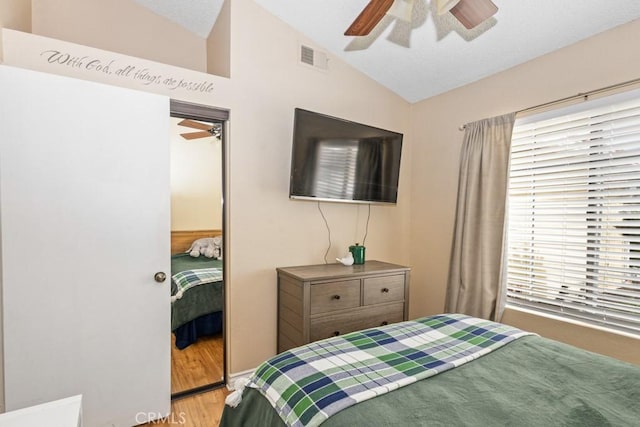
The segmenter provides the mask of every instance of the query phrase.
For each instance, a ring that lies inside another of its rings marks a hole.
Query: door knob
[[[165,281],[166,279],[166,274],[163,272],[157,272],[156,274],[155,272],[154,278],[156,282],[161,283]]]

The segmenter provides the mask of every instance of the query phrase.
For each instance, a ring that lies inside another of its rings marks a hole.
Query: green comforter
[[[224,305],[223,287],[223,281],[219,282],[204,284],[188,289],[181,298],[172,303],[171,318],[171,330],[173,331],[177,328],[194,319],[205,314],[221,311]],[[202,256],[197,258],[192,257],[187,253],[172,255],[171,260],[171,267],[172,275],[180,271],[208,268],[223,268],[223,261],[207,258]],[[176,285],[172,282],[172,296],[176,293],[177,289]]]
[[[264,362],[250,379],[249,387],[260,389],[276,409],[287,425],[299,427],[319,425],[332,415],[348,407],[464,364],[499,348],[520,337],[532,334],[510,326],[461,314],[442,314],[355,332],[315,342],[286,351]]]
[[[527,336],[519,339],[485,356],[459,367],[348,408],[329,418],[322,426],[543,426],[573,426],[577,427],[640,426],[640,367],[588,352],[557,342],[536,336]],[[258,390],[246,388],[241,404],[236,408],[225,407],[220,426],[283,426],[283,422],[271,406]]]

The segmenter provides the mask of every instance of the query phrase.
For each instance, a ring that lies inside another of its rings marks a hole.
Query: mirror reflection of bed
[[[222,153],[220,137],[213,135],[190,139],[183,138],[180,134],[199,130],[178,125],[184,118],[172,117],[171,149],[171,275],[172,298],[171,307],[171,393],[174,398],[224,381],[224,357],[223,318],[224,300],[222,231]],[[191,251],[194,242],[203,244],[201,248]]]
[[[202,231],[172,231],[172,336],[172,394],[199,387],[222,380],[223,370],[223,358],[222,317],[224,298],[222,276],[222,259],[210,258],[204,254],[194,257],[187,253],[193,242],[202,239],[220,240],[221,230],[206,230]]]

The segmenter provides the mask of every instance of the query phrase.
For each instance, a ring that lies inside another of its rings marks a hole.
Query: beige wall
[[[561,322],[548,317],[544,317],[524,311],[512,309],[507,311],[501,320],[505,323],[524,329],[534,331],[542,336],[550,338],[595,352],[608,355],[616,358],[640,365],[640,340],[634,337],[611,333],[603,330],[571,323]]]
[[[0,3],[0,28],[7,28],[20,31],[29,32],[31,31],[31,0],[2,0]],[[0,61],[1,63],[3,58],[2,49],[0,49]],[[2,38],[0,33],[0,45],[2,42]]]
[[[230,51],[231,47],[230,32],[230,6],[231,0],[226,0],[223,5],[219,15],[206,42],[207,54],[207,72],[213,74],[224,77],[230,77]]]
[[[32,14],[33,12],[32,31],[35,34],[138,57],[199,71],[206,71],[206,41],[167,19],[158,15],[130,0],[32,0]]]
[[[218,229],[222,229],[222,144],[220,140],[210,137],[187,140],[181,137],[180,133],[190,132],[198,130],[176,125],[183,119],[172,118],[170,149],[171,219],[171,231]]]
[[[409,104],[334,57],[330,58],[328,73],[297,63],[299,42],[313,44],[251,1],[234,0],[231,7],[231,80],[233,88],[233,104],[231,109],[230,156],[230,208],[231,256],[230,311],[231,371],[236,372],[252,368],[262,359],[276,353],[276,267],[317,263],[322,263],[327,244],[327,233],[315,202],[288,200],[290,157],[294,107],[299,107],[406,133],[409,127]],[[406,135],[398,206],[392,207],[372,206],[371,220],[366,244],[368,258],[403,263],[408,261],[408,231],[410,176],[410,138]],[[347,251],[347,247],[362,238],[367,209],[361,205],[323,204],[332,233],[333,247],[329,254],[329,260]]]
[[[411,189],[411,263],[413,267],[411,313],[413,317],[443,312],[451,247],[457,188],[459,154],[464,134],[457,129],[464,123],[523,109],[535,105],[637,78],[640,74],[640,58],[637,41],[640,30],[640,21],[635,21],[477,82],[416,104],[412,106],[412,133],[417,136],[413,142]],[[640,340],[624,338],[583,329],[565,323],[553,322],[509,310],[504,317],[505,321],[550,337],[565,340],[572,336],[571,343],[585,348],[639,362]]]
[[[28,32],[31,31],[31,0],[2,0],[0,3],[0,27],[5,28]]]
[[[230,373],[248,370],[276,352],[276,267],[320,263],[327,248],[327,232],[316,203],[288,200],[290,157],[294,107],[300,107],[405,133],[398,206],[373,206],[366,245],[368,258],[407,264],[409,257],[410,166],[409,103],[334,57],[330,57],[329,71],[320,71],[298,63],[299,42],[315,45],[250,0],[235,0],[230,4],[231,56],[230,80],[208,75],[197,76],[160,64],[147,64],[143,61],[134,62],[137,68],[148,67],[163,75],[182,74],[190,78],[212,80],[215,88],[211,94],[174,92],[161,85],[139,86],[139,82],[107,75],[92,74],[86,70],[45,63],[38,52],[56,45],[70,51],[72,47],[31,36],[27,42],[37,44],[25,59],[25,49],[5,47],[27,67],[161,93],[180,99],[230,110],[227,152],[228,253],[226,259],[228,271],[228,360]],[[366,205],[324,203],[323,208],[330,226],[333,246],[328,255],[329,261],[345,253],[349,245],[362,241],[367,215]],[[67,10],[53,7],[46,10],[49,14],[46,18],[40,15],[45,9],[34,7],[34,20],[55,20]],[[92,35],[80,31],[73,38],[79,44],[92,45]],[[126,40],[115,37],[112,50],[121,52]],[[119,63],[126,63],[127,59],[115,54],[109,54]]]

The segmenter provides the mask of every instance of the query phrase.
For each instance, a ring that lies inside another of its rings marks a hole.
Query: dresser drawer
[[[317,284],[313,284],[310,288],[310,315],[357,307],[360,305],[360,280],[348,280]]]
[[[405,282],[404,275],[394,275],[390,276],[384,276],[364,279],[364,305],[368,305],[398,301],[403,301],[405,298]]]
[[[323,316],[311,320],[310,329],[310,340],[314,341],[359,330],[370,328],[403,321],[404,317],[404,303],[395,303],[376,307],[372,307],[365,309],[356,309],[350,312]]]
[[[278,338],[277,347],[280,352],[315,341],[364,329],[407,320],[407,312],[409,296],[410,268],[403,266],[373,260],[360,265],[346,266],[339,263],[286,267],[277,268],[278,278]]]

